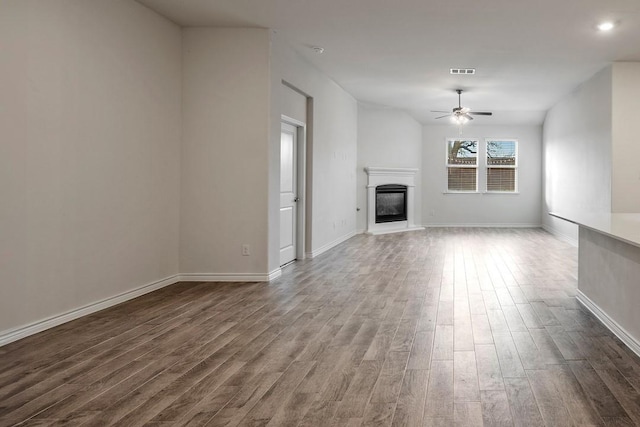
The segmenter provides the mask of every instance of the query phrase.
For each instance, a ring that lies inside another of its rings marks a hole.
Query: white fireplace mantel
[[[367,234],[381,234],[417,230],[421,230],[425,227],[415,226],[415,176],[419,169],[412,168],[364,167],[368,177],[367,188]],[[375,223],[375,216],[376,186],[394,184],[403,185],[407,187],[407,220],[387,223]]]

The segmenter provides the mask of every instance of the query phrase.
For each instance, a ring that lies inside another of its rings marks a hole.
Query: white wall
[[[23,0],[2,2],[0,17],[0,135],[0,242],[0,334],[178,274],[178,231],[181,58],[181,29],[138,3],[127,0],[97,1]]]
[[[544,227],[577,243],[577,226],[547,215],[554,211],[569,214],[574,211],[587,212],[611,212],[611,189],[612,99],[611,95],[612,79],[611,67],[607,67],[582,85],[547,112],[543,130],[544,171],[544,195],[542,216]]]
[[[279,184],[281,93],[280,87],[283,80],[311,98],[307,126],[309,163],[307,168],[311,176],[310,191],[307,195],[307,223],[311,225],[311,240],[308,244],[311,254],[315,255],[356,233],[356,222],[357,103],[354,98],[329,78],[316,69],[291,48],[277,33],[272,33],[271,88],[272,97],[270,118],[269,193],[273,195],[279,194]],[[269,212],[269,271],[277,268],[279,261],[279,197],[270,197]]]
[[[280,113],[301,123],[306,124],[307,120],[307,99],[305,95],[283,84],[280,87],[281,102],[280,107]]]
[[[519,151],[518,184],[519,194],[482,194],[443,194],[447,188],[447,178],[445,162],[446,156],[446,138],[459,136],[457,126],[423,126],[422,173],[423,196],[422,203],[422,216],[423,224],[429,226],[469,225],[488,226],[539,226],[541,222],[540,214],[541,206],[541,128],[537,126],[479,126],[467,125],[464,129],[464,138],[478,138],[484,145],[484,138],[517,138]],[[485,178],[481,175],[482,167],[479,174],[479,190]],[[483,159],[479,159],[479,163],[483,165]]]
[[[225,275],[263,275],[267,273],[267,210],[269,193],[267,184],[269,139],[270,53],[270,31],[262,29],[222,28],[185,28],[183,32],[183,121],[180,250],[180,269],[182,274],[197,274],[212,279]],[[251,248],[251,256],[242,256],[241,246],[248,243]]]
[[[422,169],[422,126],[408,114],[402,111],[359,104],[358,109],[357,185],[357,206],[361,209],[357,214],[357,228],[360,232],[366,230],[367,200],[367,175],[363,168],[370,166],[381,167],[414,168]],[[421,224],[421,205],[422,187],[420,171],[416,176],[415,201],[415,224]]]
[[[640,212],[640,165],[637,158],[639,132],[636,120],[638,119],[637,115],[640,110],[640,62],[619,62],[612,65],[612,95],[611,99],[612,109],[612,149],[611,208],[612,212],[625,213]]]

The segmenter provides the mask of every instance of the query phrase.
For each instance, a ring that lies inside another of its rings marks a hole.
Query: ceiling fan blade
[[[435,118],[440,119],[447,117],[451,117],[460,123],[462,123],[465,121],[469,121],[474,119],[471,115],[486,116],[492,116],[493,112],[477,111],[471,111],[470,108],[461,106],[461,93],[464,91],[460,89],[456,89],[456,93],[458,94],[458,107],[453,107],[452,113]],[[430,111],[432,112],[443,113],[447,113],[447,111],[435,110]]]

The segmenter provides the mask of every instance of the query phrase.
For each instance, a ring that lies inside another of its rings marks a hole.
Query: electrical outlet
[[[249,256],[250,254],[250,245],[248,244],[243,244],[242,247],[242,255],[245,256]]]

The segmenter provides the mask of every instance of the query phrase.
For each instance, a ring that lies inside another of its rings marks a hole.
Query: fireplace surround
[[[405,168],[364,167],[368,177],[367,182],[367,234],[380,234],[425,229],[415,225],[415,202],[414,198],[415,192],[415,176],[419,169]]]

